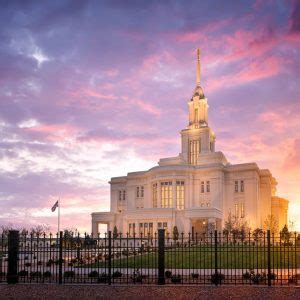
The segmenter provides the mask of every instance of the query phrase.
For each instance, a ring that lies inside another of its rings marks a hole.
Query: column
[[[98,222],[92,220],[92,235],[93,237],[97,237],[98,233]]]
[[[176,180],[173,180],[172,183],[172,199],[173,197],[172,202],[173,205],[171,206],[174,208],[178,207],[177,206],[176,200],[177,202],[176,195]]]

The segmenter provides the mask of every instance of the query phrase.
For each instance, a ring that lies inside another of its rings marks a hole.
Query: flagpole
[[[58,235],[60,235],[60,199],[59,197],[58,204]]]

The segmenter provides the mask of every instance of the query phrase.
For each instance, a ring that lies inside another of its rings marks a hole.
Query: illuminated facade
[[[179,231],[200,233],[213,228],[221,230],[230,213],[235,218],[247,221],[252,229],[265,227],[264,222],[271,213],[277,221],[279,230],[287,223],[287,217],[288,201],[275,196],[277,183],[269,170],[260,169],[256,163],[249,163],[232,165],[227,160],[223,153],[215,150],[216,135],[208,125],[208,103],[200,83],[200,50],[197,54],[197,83],[192,98],[188,101],[189,115],[189,120],[187,128],[181,131],[181,152],[178,156],[160,159],[158,165],[146,171],[128,173],[127,176],[111,178],[111,207],[110,212],[98,212],[92,213],[92,233],[98,233],[99,224],[107,224],[110,231],[116,226],[120,232],[151,234],[159,228],[164,228],[171,232],[176,225]]]

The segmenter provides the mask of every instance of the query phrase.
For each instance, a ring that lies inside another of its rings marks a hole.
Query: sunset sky
[[[209,125],[216,133],[216,150],[223,152],[231,163],[257,162],[260,168],[269,168],[279,184],[277,194],[290,200],[289,219],[297,223],[293,229],[300,229],[300,1],[222,1],[1,1],[0,25],[0,224],[31,227],[36,224],[49,224],[52,230],[56,230],[57,215],[49,209],[61,197],[62,228],[76,227],[82,230],[91,231],[91,212],[109,209],[109,177],[125,175],[131,171],[144,170],[154,166],[161,157],[176,156],[180,151],[180,130],[186,127],[188,120],[187,102],[191,97],[195,86],[196,48],[201,47],[202,85],[209,104]]]

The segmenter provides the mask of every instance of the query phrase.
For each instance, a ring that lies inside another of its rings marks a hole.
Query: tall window
[[[136,189],[136,197],[139,198],[140,196],[140,189],[138,186]]]
[[[235,192],[238,192],[238,181],[235,181]]]
[[[172,182],[161,182],[161,207],[164,208],[168,208],[172,207],[172,197],[173,199],[172,190]]]
[[[236,202],[235,207],[235,217],[238,218],[239,216],[239,206]]]
[[[184,181],[176,181],[176,201],[177,209],[184,209]]]
[[[152,190],[152,194],[153,208],[157,208],[157,191],[158,191],[157,187],[157,183],[155,183],[154,185],[153,183]]]
[[[141,186],[141,197],[144,197],[144,186]]]
[[[204,187],[205,189],[204,182],[205,181],[202,181],[201,184],[201,193],[204,193],[205,191],[205,190]]]
[[[210,191],[210,181],[207,181],[206,184],[206,192],[209,193]]]
[[[244,183],[243,179],[240,183],[240,191],[243,192],[244,192]]]
[[[122,197],[124,201],[126,198],[126,192],[127,191],[123,190],[123,197]]]
[[[123,200],[122,199],[122,191],[119,191],[119,201]]]
[[[195,164],[197,163],[200,151],[200,140],[193,140],[189,141],[189,163],[191,164]]]
[[[241,212],[241,218],[244,218],[245,216],[245,212],[244,203],[242,203],[240,204]]]
[[[194,111],[194,115],[195,113],[194,118],[194,122],[197,123],[198,123],[199,119],[198,118],[198,109],[197,107]]]

